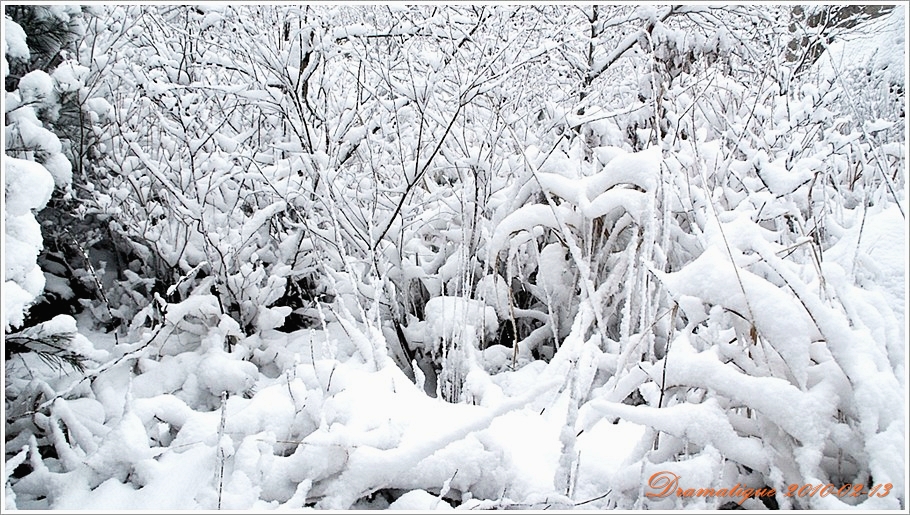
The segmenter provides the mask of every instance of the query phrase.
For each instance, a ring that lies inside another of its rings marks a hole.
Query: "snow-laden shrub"
[[[36,220],[34,211],[42,209],[50,198],[54,188],[53,177],[43,166],[35,162],[11,157],[7,155],[4,160],[5,201],[4,205],[5,259],[3,298],[3,326],[7,331],[22,325],[29,307],[44,289],[45,279],[36,262],[43,245],[40,228]]]
[[[88,213],[111,225],[113,252],[122,256],[109,297],[115,318],[141,325],[156,322],[136,315],[147,305],[154,291],[170,301],[182,300],[203,281],[218,297],[220,309],[235,318],[247,332],[282,324],[281,316],[273,320],[265,314],[282,295],[285,282],[305,277],[313,260],[306,255],[299,198],[294,194],[300,162],[269,153],[250,151],[252,141],[257,145],[273,138],[266,117],[277,123],[266,89],[249,91],[230,85],[241,71],[228,71],[219,62],[211,63],[216,42],[199,56],[189,47],[174,48],[175,55],[183,51],[184,60],[158,55],[158,48],[137,37],[141,32],[176,45],[185,45],[153,24],[151,11],[145,19],[138,15],[144,9],[114,10],[95,21],[108,31],[96,33],[94,44],[108,51],[82,57],[97,70],[115,70],[120,78],[105,98],[86,105],[95,112],[100,108],[96,130],[100,155],[89,171],[98,183],[89,193]],[[164,24],[183,14],[191,19],[195,35],[204,33],[210,21],[187,7],[160,18]],[[143,297],[135,297],[135,274],[154,279],[153,283],[143,286]],[[207,95],[213,89],[222,93]]]
[[[62,190],[69,188],[72,178],[70,162],[64,154],[60,140],[48,127],[53,120],[59,106],[55,80],[44,69],[35,69],[29,59],[39,59],[45,48],[30,50],[27,44],[25,30],[11,18],[4,18],[3,64],[4,79],[15,79],[16,87],[5,93],[4,130],[5,134],[4,163],[4,229],[7,242],[3,250],[5,255],[3,327],[7,330],[22,326],[29,308],[41,294],[45,286],[45,277],[36,264],[43,247],[42,232],[35,215],[47,205],[55,188]],[[52,19],[51,23],[69,27],[69,10],[54,7],[49,9],[20,7],[16,10],[34,14],[32,18],[25,16],[26,20],[35,23]],[[29,31],[38,28],[27,24]]]
[[[781,507],[842,508],[847,505],[895,507],[903,502],[903,471],[881,446],[884,441],[897,442],[903,433],[902,404],[868,399],[899,399],[904,358],[898,350],[906,334],[892,306],[904,293],[864,290],[868,275],[903,273],[889,251],[882,251],[883,267],[869,270],[861,220],[867,216],[901,220],[904,178],[883,173],[875,142],[864,142],[858,129],[844,135],[838,122],[845,95],[863,95],[861,91],[802,82],[781,94],[777,84],[758,89],[717,74],[699,97],[685,92],[687,82],[699,76],[682,73],[677,81],[662,82],[661,98],[672,134],[661,142],[664,153],[660,183],[665,192],[659,225],[673,245],[645,263],[662,290],[651,307],[653,323],[633,340],[621,342],[622,353],[595,358],[613,376],[602,383],[595,378],[578,412],[578,424],[590,429],[601,416],[633,421],[649,427],[640,447],[627,459],[627,482],[613,483],[614,496],[607,506],[668,508],[682,506],[712,506],[712,501],[640,497],[640,485],[657,472],[670,469],[692,471],[681,489],[740,484],[786,492],[790,484],[891,484],[888,496],[849,498],[775,496]],[[591,348],[603,340],[576,328],[569,339]],[[862,185],[849,179],[848,161],[860,171]],[[593,324],[593,312],[583,320]]]
[[[34,356],[8,362],[7,487],[19,508],[197,509],[504,508],[719,508],[727,499],[646,496],[649,477],[665,469],[682,477],[682,488],[775,488],[766,505],[796,508],[903,508],[903,347],[903,232],[905,148],[880,122],[843,121],[851,94],[867,101],[875,92],[794,73],[778,58],[787,39],[778,9],[683,6],[456,6],[253,6],[145,7],[106,7],[98,23],[100,56],[80,63],[103,74],[107,118],[98,120],[99,151],[88,210],[111,225],[126,258],[122,276],[107,284],[113,316],[132,322],[121,343],[100,332],[75,344],[87,358],[84,376],[45,367],[30,376]],[[789,484],[892,484],[872,499],[786,496]],[[742,499],[745,508],[765,507],[758,499]]]

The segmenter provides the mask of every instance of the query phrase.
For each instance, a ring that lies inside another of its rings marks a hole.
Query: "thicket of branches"
[[[53,285],[9,338],[25,341],[54,315],[87,310],[116,338],[107,343],[67,339],[75,349],[39,354],[81,359],[70,374],[64,362],[38,369],[32,346],[6,357],[7,493],[29,507],[54,506],[59,477],[83,470],[82,481],[92,489],[111,477],[143,487],[133,463],[111,456],[112,435],[130,429],[164,450],[180,437],[184,414],[138,399],[163,397],[200,412],[257,402],[253,386],[261,375],[286,383],[280,395],[294,400],[290,370],[302,363],[294,350],[274,344],[278,332],[341,330],[350,345],[332,339],[323,357],[381,372],[393,363],[430,396],[500,409],[477,385],[540,362],[543,377],[555,380],[545,406],[566,406],[561,458],[548,502],[567,507],[581,500],[577,491],[577,436],[601,420],[630,420],[648,427],[624,474],[590,507],[669,507],[642,495],[643,479],[672,465],[720,479],[782,489],[792,483],[893,483],[889,497],[865,499],[864,508],[905,506],[903,463],[889,456],[903,447],[904,310],[870,282],[876,266],[859,253],[863,220],[905,205],[904,79],[877,67],[821,72],[821,50],[891,11],[791,11],[788,7],[493,6],[101,6],[71,15],[78,26],[62,66],[71,66],[77,84],[61,91],[57,103],[69,114],[44,122],[55,131],[73,165],[69,190],[60,188],[43,214],[44,252],[38,262]],[[246,471],[261,500],[346,509],[380,489],[423,488],[465,503],[504,486],[466,473],[444,486],[426,474],[426,483],[389,484],[388,479],[352,473],[358,464],[376,463],[355,445],[279,488],[264,470]],[[241,380],[151,386],[157,369],[219,356]],[[332,431],[311,420],[296,421],[286,440],[310,445],[272,443],[272,460],[305,463],[338,441],[315,439]],[[110,387],[119,373],[133,377],[135,404],[109,414]],[[329,388],[315,375],[292,379],[326,395],[307,397],[310,414],[329,408]],[[776,498],[781,507],[838,507],[861,499]],[[221,508],[225,471],[240,470],[218,443],[218,497],[198,500]],[[26,158],[7,111],[7,155]]]

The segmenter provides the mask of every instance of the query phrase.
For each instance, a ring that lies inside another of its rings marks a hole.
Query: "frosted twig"
[[[217,509],[221,511],[222,505],[223,483],[225,455],[222,440],[224,436],[226,421],[226,404],[228,396],[227,392],[222,392],[221,397],[221,414],[218,437],[217,447],[218,469],[216,473],[216,480],[218,491]]]

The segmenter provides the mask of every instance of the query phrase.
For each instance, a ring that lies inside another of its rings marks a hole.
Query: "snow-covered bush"
[[[790,7],[672,6],[101,6],[91,14],[77,60],[48,75],[58,93],[76,85],[92,133],[76,178],[82,216],[108,233],[85,240],[86,282],[106,294],[105,302],[86,303],[96,318],[127,324],[129,331],[79,336],[74,319],[60,316],[23,334],[66,336],[84,371],[51,366],[32,355],[7,360],[7,506],[22,508],[176,509],[525,508],[715,509],[729,498],[648,496],[649,477],[671,470],[685,488],[774,488],[773,498],[734,500],[747,508],[904,508],[904,481],[906,176],[902,87],[883,93],[893,62],[870,57],[872,73],[828,74],[830,56],[806,47],[803,61],[791,59]],[[791,484],[882,485],[876,497],[787,496]],[[834,53],[847,36],[873,29],[859,23],[812,36]],[[896,11],[870,21],[893,44],[905,19]]]
[[[52,175],[43,167],[36,162],[5,156],[3,169],[5,186],[4,221],[5,243],[4,247],[5,259],[3,298],[3,325],[7,331],[22,325],[29,307],[42,292],[45,284],[45,279],[36,263],[42,245],[40,227],[35,219],[33,210],[40,210],[45,206],[54,188]]]
[[[48,128],[56,119],[59,106],[57,82],[46,70],[53,71],[51,63],[42,61],[55,47],[58,53],[77,26],[70,23],[71,11],[63,7],[19,6],[13,9],[29,31],[36,31],[32,36],[34,49],[29,49],[25,29],[9,16],[4,17],[3,72],[7,87],[4,105],[4,198],[4,229],[6,240],[5,253],[3,327],[7,330],[22,326],[29,308],[44,290],[46,279],[36,264],[43,245],[40,227],[34,215],[47,205],[55,188],[62,190],[69,188],[72,178],[70,162],[64,154],[60,139]],[[59,32],[62,40],[55,45],[46,40]]]
[[[899,371],[906,367],[899,348],[906,334],[889,304],[896,300],[889,294],[861,292],[855,273],[862,252],[857,231],[862,232],[861,217],[886,209],[900,218],[904,179],[883,170],[873,145],[861,143],[861,133],[843,134],[838,126],[839,95],[861,95],[854,89],[821,91],[817,83],[794,81],[783,94],[776,83],[757,88],[711,68],[710,82],[694,95],[687,81],[699,81],[698,72],[661,82],[669,132],[661,147],[664,151],[663,189],[674,192],[663,208],[663,227],[674,232],[665,263],[655,258],[646,263],[668,297],[658,296],[653,324],[618,356],[616,375],[591,391],[592,401],[579,410],[579,420],[596,420],[600,414],[648,425],[650,442],[629,458],[629,473],[642,474],[624,488],[634,497],[642,480],[680,460],[708,462],[719,484],[734,482],[786,491],[787,485],[812,481],[823,483],[891,483],[899,494],[895,499],[868,498],[862,506],[893,506],[901,500],[903,474],[887,454],[879,454],[880,441],[896,442],[903,432],[902,409],[888,402],[865,405],[863,398],[900,398]],[[782,507],[842,507],[858,500],[778,498]],[[864,172],[864,184],[854,191],[839,164],[850,162]],[[654,508],[679,505],[659,499],[638,501]],[[645,356],[652,355],[623,372],[630,355]],[[621,402],[637,390],[640,407]],[[836,249],[856,244],[849,258]],[[891,271],[901,266],[893,262],[884,265]],[[633,506],[617,499],[615,506]],[[842,446],[853,441],[853,452]]]

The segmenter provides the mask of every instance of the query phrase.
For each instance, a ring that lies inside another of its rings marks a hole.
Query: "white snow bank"
[[[905,305],[905,286],[907,243],[907,226],[897,205],[890,205],[885,208],[870,208],[865,214],[862,208],[857,208],[851,211],[844,211],[844,218],[848,225],[839,236],[838,241],[824,252],[824,260],[837,262],[843,268],[854,273],[856,282],[864,288],[883,291],[896,314],[904,313]]]
[[[553,389],[560,382],[551,380],[541,382],[520,397],[511,398],[492,408],[440,403],[416,394],[406,408],[414,422],[401,435],[399,446],[379,450],[372,446],[363,446],[352,450],[342,475],[328,487],[325,497],[316,506],[321,509],[343,509],[349,507],[363,492],[390,485],[401,480],[395,479],[407,475],[415,465],[452,443],[460,441],[473,433],[486,429],[498,418],[531,402],[545,392]],[[404,396],[396,395],[398,403],[404,401]],[[414,414],[419,414],[418,419],[413,419]]]
[[[905,71],[906,39],[906,6],[896,5],[889,14],[869,21],[849,34],[835,40],[814,64],[821,77],[833,81],[841,74],[857,69],[867,69],[871,71],[882,71],[884,79],[891,83],[903,84]]]
[[[613,487],[623,464],[629,457],[638,441],[640,441],[645,433],[645,427],[622,419],[615,424],[603,417],[592,427],[579,435],[576,446],[579,456],[577,499],[589,499],[601,495]]]

